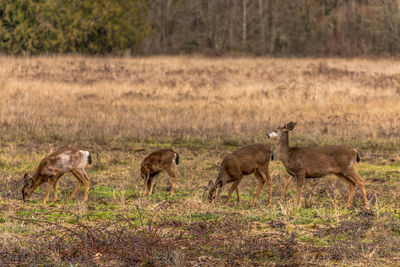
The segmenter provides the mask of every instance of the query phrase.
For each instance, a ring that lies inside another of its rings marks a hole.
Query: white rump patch
[[[87,158],[88,157],[90,153],[88,151],[80,150],[79,151],[79,152],[86,156],[86,160]]]
[[[79,150],[80,154],[84,157],[82,157],[79,159],[79,163],[76,164],[80,167],[84,167],[87,164],[88,160],[88,156],[91,154],[87,151],[81,150]]]
[[[172,164],[175,164],[176,166],[176,161],[177,155],[175,152],[174,156],[175,155],[173,159],[172,160]]]

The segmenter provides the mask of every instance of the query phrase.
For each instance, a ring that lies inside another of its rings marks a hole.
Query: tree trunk
[[[270,7],[269,5],[270,13],[270,33],[271,31],[270,38],[270,54],[274,54],[275,52],[275,48],[276,30],[276,24],[275,26],[276,17],[274,5],[275,4],[274,1],[270,1]]]
[[[247,34],[247,0],[242,0],[243,2],[243,12],[242,29],[242,48],[244,52],[246,50]]]
[[[265,53],[265,28],[264,9],[264,0],[259,0],[259,4],[258,8],[259,14],[260,37],[259,35],[260,41],[260,50],[262,54]]]

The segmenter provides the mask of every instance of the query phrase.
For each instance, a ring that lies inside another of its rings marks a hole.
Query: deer
[[[43,202],[45,205],[48,200],[50,192],[51,186],[53,186],[53,202],[57,202],[57,192],[59,180],[65,173],[72,173],[78,182],[69,199],[74,199],[83,183],[85,189],[83,201],[87,201],[90,183],[89,178],[85,171],[86,163],[92,164],[91,154],[87,151],[73,148],[71,149],[67,149],[59,150],[51,154],[44,157],[39,164],[35,172],[32,176],[25,172],[23,179],[24,183],[22,190],[23,201],[25,202],[29,200],[32,194],[40,184],[47,182],[45,196]]]
[[[301,195],[305,179],[320,178],[330,175],[335,175],[348,184],[349,191],[347,203],[347,208],[351,208],[356,186],[360,186],[365,207],[369,210],[369,204],[366,196],[365,183],[363,179],[356,172],[354,168],[355,162],[359,162],[360,158],[357,150],[345,145],[331,145],[321,146],[299,147],[289,147],[289,132],[295,128],[297,122],[290,122],[279,128],[273,131],[266,130],[266,137],[276,139],[275,153],[277,159],[281,161],[289,175],[294,179],[289,179],[285,182],[281,197],[283,201],[287,188],[292,180],[297,181],[297,207],[301,208]]]
[[[161,149],[155,151],[151,153],[142,161],[141,166],[141,176],[143,180],[144,184],[144,195],[148,194],[149,196],[153,194],[154,186],[155,182],[155,178],[161,171],[166,171],[170,178],[170,183],[171,187],[170,192],[170,196],[173,196],[175,191],[176,181],[177,176],[173,168],[174,162],[177,166],[179,163],[179,154],[171,149]]]
[[[268,205],[271,206],[272,190],[272,178],[270,177],[268,169],[270,161],[273,160],[273,154],[270,146],[262,144],[254,144],[243,147],[227,156],[223,160],[220,166],[218,175],[215,182],[209,181],[208,188],[209,193],[208,198],[210,203],[213,203],[216,198],[219,201],[222,188],[226,183],[233,183],[228,191],[228,201],[230,200],[232,193],[236,190],[238,205],[241,201],[239,184],[244,176],[252,174],[255,176],[258,181],[258,187],[252,201],[252,206],[255,206],[266,179],[268,187]]]

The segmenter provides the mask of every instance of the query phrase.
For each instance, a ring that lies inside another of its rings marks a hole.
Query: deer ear
[[[25,173],[23,179],[24,180],[24,184],[26,184],[31,177],[30,176],[28,173]]]
[[[207,190],[211,190],[214,186],[214,183],[210,180],[207,187],[209,189]]]
[[[297,123],[298,122],[291,122],[289,126],[288,130],[293,130],[295,127]]]
[[[293,129],[295,126],[297,122],[290,122],[286,124],[280,129],[285,131],[289,131],[293,130]]]

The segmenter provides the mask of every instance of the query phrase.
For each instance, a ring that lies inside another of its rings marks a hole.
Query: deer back
[[[76,149],[67,149],[65,150],[60,150],[53,153],[45,157],[40,163],[34,176],[42,175],[43,176],[58,176],[64,173],[69,172],[74,169],[84,168],[87,164],[90,153],[87,151]]]
[[[344,145],[328,145],[330,146],[310,147],[298,147],[290,148],[288,160],[283,163],[290,173],[299,170],[304,169],[307,177],[321,177],[331,173],[340,173],[353,168],[356,161],[356,152],[354,149]]]
[[[171,149],[162,149],[155,151],[150,154],[142,161],[141,165],[141,169],[142,173],[151,173],[160,171],[165,169],[173,164],[175,159],[178,157],[178,153],[177,153]]]
[[[261,168],[265,168],[269,164],[272,155],[272,151],[270,147],[266,145],[262,144],[257,144],[246,146],[234,152],[231,156],[236,158],[242,172],[252,173],[256,169]]]

